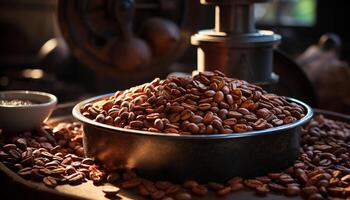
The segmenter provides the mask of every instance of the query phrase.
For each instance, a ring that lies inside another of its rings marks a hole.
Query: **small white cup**
[[[14,106],[6,105],[0,105],[0,129],[4,130],[8,132],[17,132],[31,130],[35,128],[40,126],[51,114],[57,103],[57,99],[54,95],[47,93],[34,91],[11,90],[13,91],[4,91],[0,92],[0,100],[11,100],[15,99],[22,100],[29,100],[35,104],[27,105]]]

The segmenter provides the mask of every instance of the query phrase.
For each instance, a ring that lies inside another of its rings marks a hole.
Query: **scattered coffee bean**
[[[50,176],[45,177],[43,178],[43,182],[46,186],[51,187],[53,188],[57,186],[57,182],[55,178]]]

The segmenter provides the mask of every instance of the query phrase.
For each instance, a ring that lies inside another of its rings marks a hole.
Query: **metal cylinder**
[[[254,8],[254,3],[259,2],[265,2],[268,0],[201,0],[201,4],[215,5],[215,26],[213,30],[204,30],[192,36],[191,41],[192,44],[198,46],[197,53],[198,71],[211,70],[219,69],[228,75],[235,78],[246,80],[252,83],[263,85],[271,84],[278,81],[278,76],[273,73],[273,49],[280,41],[281,37],[270,31],[259,31],[255,29]]]
[[[251,33],[256,32],[255,28],[254,19],[254,6],[251,4],[241,4],[237,5],[219,5],[215,6],[215,31],[218,32],[224,32],[228,34],[243,33]]]

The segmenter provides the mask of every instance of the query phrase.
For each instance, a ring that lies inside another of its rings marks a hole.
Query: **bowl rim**
[[[82,115],[80,108],[84,105],[96,101],[96,100],[105,98],[113,95],[115,93],[109,93],[107,94],[101,95],[87,99],[76,104],[72,110],[73,117],[84,124],[91,125],[101,129],[106,129],[110,131],[116,131],[130,134],[157,137],[184,139],[212,139],[235,138],[239,138],[255,136],[262,135],[272,134],[277,132],[289,130],[303,125],[307,123],[313,117],[313,112],[312,108],[305,103],[299,100],[292,98],[286,96],[287,100],[298,104],[304,107],[307,112],[305,116],[293,123],[267,129],[255,131],[251,131],[240,133],[217,134],[207,135],[185,135],[151,132],[139,130],[129,129],[112,126],[97,122],[90,119]]]
[[[31,105],[10,106],[4,105],[0,105],[0,108],[18,109],[21,108],[25,109],[26,108],[40,107],[44,107],[53,105],[57,104],[57,98],[55,95],[48,93],[39,91],[23,90],[7,90],[5,91],[0,91],[0,95],[1,97],[1,94],[28,94],[28,96],[29,98],[31,94],[32,95],[45,96],[49,98],[49,99],[47,102],[31,104]],[[28,98],[29,102],[32,99]],[[0,97],[0,101],[2,98]]]

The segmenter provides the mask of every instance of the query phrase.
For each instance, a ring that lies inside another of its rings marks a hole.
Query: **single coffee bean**
[[[264,184],[260,181],[255,179],[247,179],[245,180],[244,181],[244,185],[248,187],[249,188],[253,188],[253,189],[263,185]]]
[[[169,188],[169,187],[173,184],[167,181],[157,181],[155,184],[156,188],[158,188],[160,190],[165,190]]]
[[[266,196],[267,193],[271,191],[269,189],[267,185],[268,184],[265,184],[258,186],[255,188],[254,187],[255,193],[256,194],[260,196]]]
[[[300,192],[300,188],[297,186],[288,186],[286,190],[285,191],[286,196],[297,196]]]
[[[224,188],[225,186],[219,183],[213,182],[209,182],[207,185],[209,189],[215,190],[216,192],[216,190],[220,190]]]
[[[160,190],[158,191],[157,191],[151,194],[151,198],[155,200],[161,199],[165,196],[165,192]]]
[[[199,196],[203,196],[207,194],[208,191],[206,187],[202,185],[199,185],[192,187],[192,192],[197,195]]]
[[[173,197],[177,200],[191,200],[192,198],[193,197],[189,194],[184,192],[179,192],[181,193],[178,193]]]
[[[244,188],[242,187],[244,187],[242,183],[232,183],[234,184],[230,184],[231,190],[233,192],[238,191],[242,189]]]
[[[43,182],[46,186],[51,187],[53,188],[57,186],[57,182],[55,178],[50,176],[45,177],[43,178]]]
[[[187,189],[191,189],[199,185],[198,182],[197,182],[193,180],[187,180],[189,181],[185,181],[183,184],[183,187]]]

